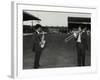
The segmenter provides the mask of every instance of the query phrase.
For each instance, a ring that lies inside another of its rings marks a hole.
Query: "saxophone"
[[[40,33],[42,34],[41,40],[40,44],[41,48],[44,48],[46,42],[45,37],[45,32]]]

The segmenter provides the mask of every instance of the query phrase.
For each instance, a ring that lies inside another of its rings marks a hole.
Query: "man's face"
[[[79,27],[78,30],[81,31],[81,27]]]
[[[40,28],[37,29],[40,33],[42,29]]]

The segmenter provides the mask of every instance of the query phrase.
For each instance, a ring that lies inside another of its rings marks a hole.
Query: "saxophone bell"
[[[47,34],[46,32],[42,31],[41,33],[42,35],[40,45],[42,49],[44,47],[46,42],[45,37],[44,35]]]

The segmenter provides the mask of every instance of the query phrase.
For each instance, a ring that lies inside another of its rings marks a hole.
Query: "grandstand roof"
[[[30,14],[26,12],[23,12],[23,21],[34,20],[42,20],[38,18],[33,15]]]

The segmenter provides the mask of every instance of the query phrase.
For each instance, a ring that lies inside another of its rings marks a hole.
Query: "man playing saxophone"
[[[37,24],[35,27],[35,32],[33,34],[33,50],[35,53],[34,66],[34,68],[39,68],[40,64],[39,63],[41,54],[46,42],[44,38],[44,32],[43,32],[40,24]]]

